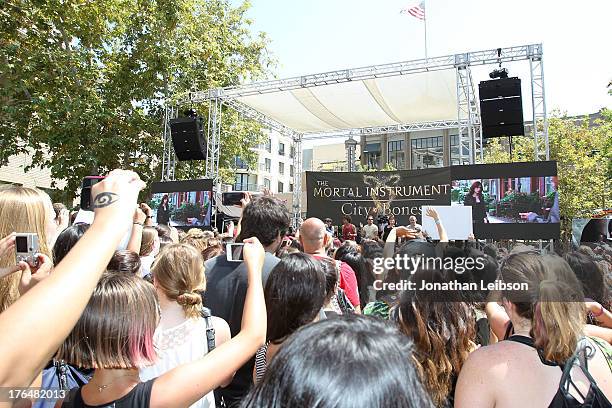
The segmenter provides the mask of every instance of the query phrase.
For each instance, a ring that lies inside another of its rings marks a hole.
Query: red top
[[[353,306],[357,307],[360,306],[360,301],[359,297],[358,286],[356,276],[354,270],[346,263],[342,261],[334,261],[336,262],[340,262],[340,280],[339,287],[345,291],[347,297]],[[325,256],[317,255],[312,255],[314,258],[319,260],[324,259],[333,259]]]
[[[344,224],[342,227],[342,234],[343,240],[355,240],[356,236],[356,229],[354,225],[352,224]]]

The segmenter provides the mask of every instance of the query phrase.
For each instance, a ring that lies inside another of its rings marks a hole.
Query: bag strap
[[[206,335],[207,347],[209,353],[215,348],[215,330],[212,321],[212,316],[210,311],[211,310],[205,307],[202,307],[201,312],[201,317],[205,320],[206,330]]]

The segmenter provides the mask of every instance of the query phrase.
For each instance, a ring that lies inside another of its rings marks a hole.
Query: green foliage
[[[207,211],[208,203],[202,206],[199,205],[199,204],[186,202],[179,207],[172,211],[171,220],[183,223],[187,223],[188,218],[199,218],[201,213],[206,213]]]
[[[33,167],[50,167],[53,177],[68,180],[67,191],[74,195],[83,176],[119,167],[136,170],[146,181],[159,178],[162,152],[162,122],[165,99],[182,92],[234,85],[268,76],[273,62],[268,54],[265,34],[253,38],[249,31],[250,22],[245,16],[249,3],[233,8],[229,0],[95,0],[51,0],[43,2],[14,0],[2,3],[0,11],[0,165],[5,163],[12,154],[29,152],[33,154]],[[260,126],[246,121],[233,112],[224,110],[220,166],[226,178],[235,155],[253,160],[251,149],[261,138]],[[176,175],[202,176],[204,163],[180,165]],[[200,113],[207,113],[207,107],[197,107]]]

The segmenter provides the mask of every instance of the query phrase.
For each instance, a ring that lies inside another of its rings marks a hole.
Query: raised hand
[[[0,258],[2,258],[9,254],[15,247],[15,238],[16,234],[12,233],[7,236],[1,239],[0,240]],[[4,268],[0,268],[0,278],[1,278],[15,272],[20,270],[20,268],[17,264],[13,266],[6,267]]]
[[[95,212],[95,220],[101,220],[123,230],[127,230],[132,221],[139,192],[145,187],[144,183],[135,172],[122,170],[112,170],[105,179],[92,187],[92,207]]]
[[[43,254],[36,254],[38,262],[36,266],[31,265],[25,261],[19,262],[18,267],[22,270],[22,274],[18,289],[21,296],[41,281],[48,277],[53,267],[53,263],[49,257]]]
[[[255,236],[244,240],[243,256],[247,267],[247,270],[252,271],[259,271],[258,273],[260,274],[263,267],[265,252],[263,247],[259,240]]]
[[[436,221],[440,219],[439,215],[436,209],[431,207],[428,207],[426,211],[425,215],[434,219],[434,221]]]

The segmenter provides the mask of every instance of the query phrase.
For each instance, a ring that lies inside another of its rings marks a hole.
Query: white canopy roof
[[[438,70],[440,71],[425,72],[371,79],[357,80],[333,84],[238,97],[237,100],[282,124],[300,133],[328,132],[347,129],[437,121],[452,120],[457,118],[457,99],[456,74],[454,70]]]

